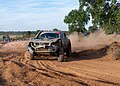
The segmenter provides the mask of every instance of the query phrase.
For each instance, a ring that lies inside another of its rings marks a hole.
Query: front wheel
[[[64,55],[59,55],[58,60],[59,62],[63,62],[64,60]]]
[[[34,54],[29,53],[29,57],[27,57],[31,60],[35,59],[34,58]]]

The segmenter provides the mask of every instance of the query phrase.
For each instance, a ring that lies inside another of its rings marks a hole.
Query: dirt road
[[[105,60],[104,58],[106,55],[105,51],[102,51],[102,47],[89,49],[80,51],[80,50],[77,49],[73,54],[71,58],[65,60],[67,61],[63,62],[58,62],[56,59],[50,58],[49,59],[44,57],[44,59],[40,57],[38,57],[34,60],[31,60],[33,61],[27,59],[27,54],[25,54],[25,49],[27,42],[12,42],[2,45],[0,45],[0,85],[7,86],[52,86],[120,86],[120,61],[110,60]]]

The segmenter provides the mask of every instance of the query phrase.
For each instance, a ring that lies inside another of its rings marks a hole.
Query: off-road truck
[[[27,49],[29,52],[29,59],[32,60],[34,59],[34,56],[41,55],[50,55],[54,57],[57,57],[58,61],[62,62],[63,60],[64,62],[64,55],[66,55],[66,57],[70,57],[71,53],[71,43],[70,39],[68,39],[65,33],[61,31],[39,31],[35,37],[36,38],[31,39],[29,43],[28,44]]]

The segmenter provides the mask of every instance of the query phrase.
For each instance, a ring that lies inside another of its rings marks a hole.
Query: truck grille
[[[48,43],[35,43],[36,46],[40,45],[44,45],[48,46],[50,44]]]
[[[38,48],[37,51],[48,51],[48,49],[42,48]]]

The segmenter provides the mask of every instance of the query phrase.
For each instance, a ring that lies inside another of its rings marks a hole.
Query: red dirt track
[[[99,45],[93,46],[88,48],[84,46],[80,47],[80,46],[73,50],[74,51],[71,57],[65,60],[65,62],[58,62],[56,59],[52,58],[38,57],[34,60],[28,60],[28,56],[26,52],[26,48],[27,42],[23,41],[25,42],[12,42],[5,44],[0,44],[0,86],[2,85],[5,86],[120,86],[120,61],[118,60],[109,59],[107,54],[108,54],[106,49],[107,49],[106,45],[97,46]],[[82,48],[85,47],[84,49]]]

